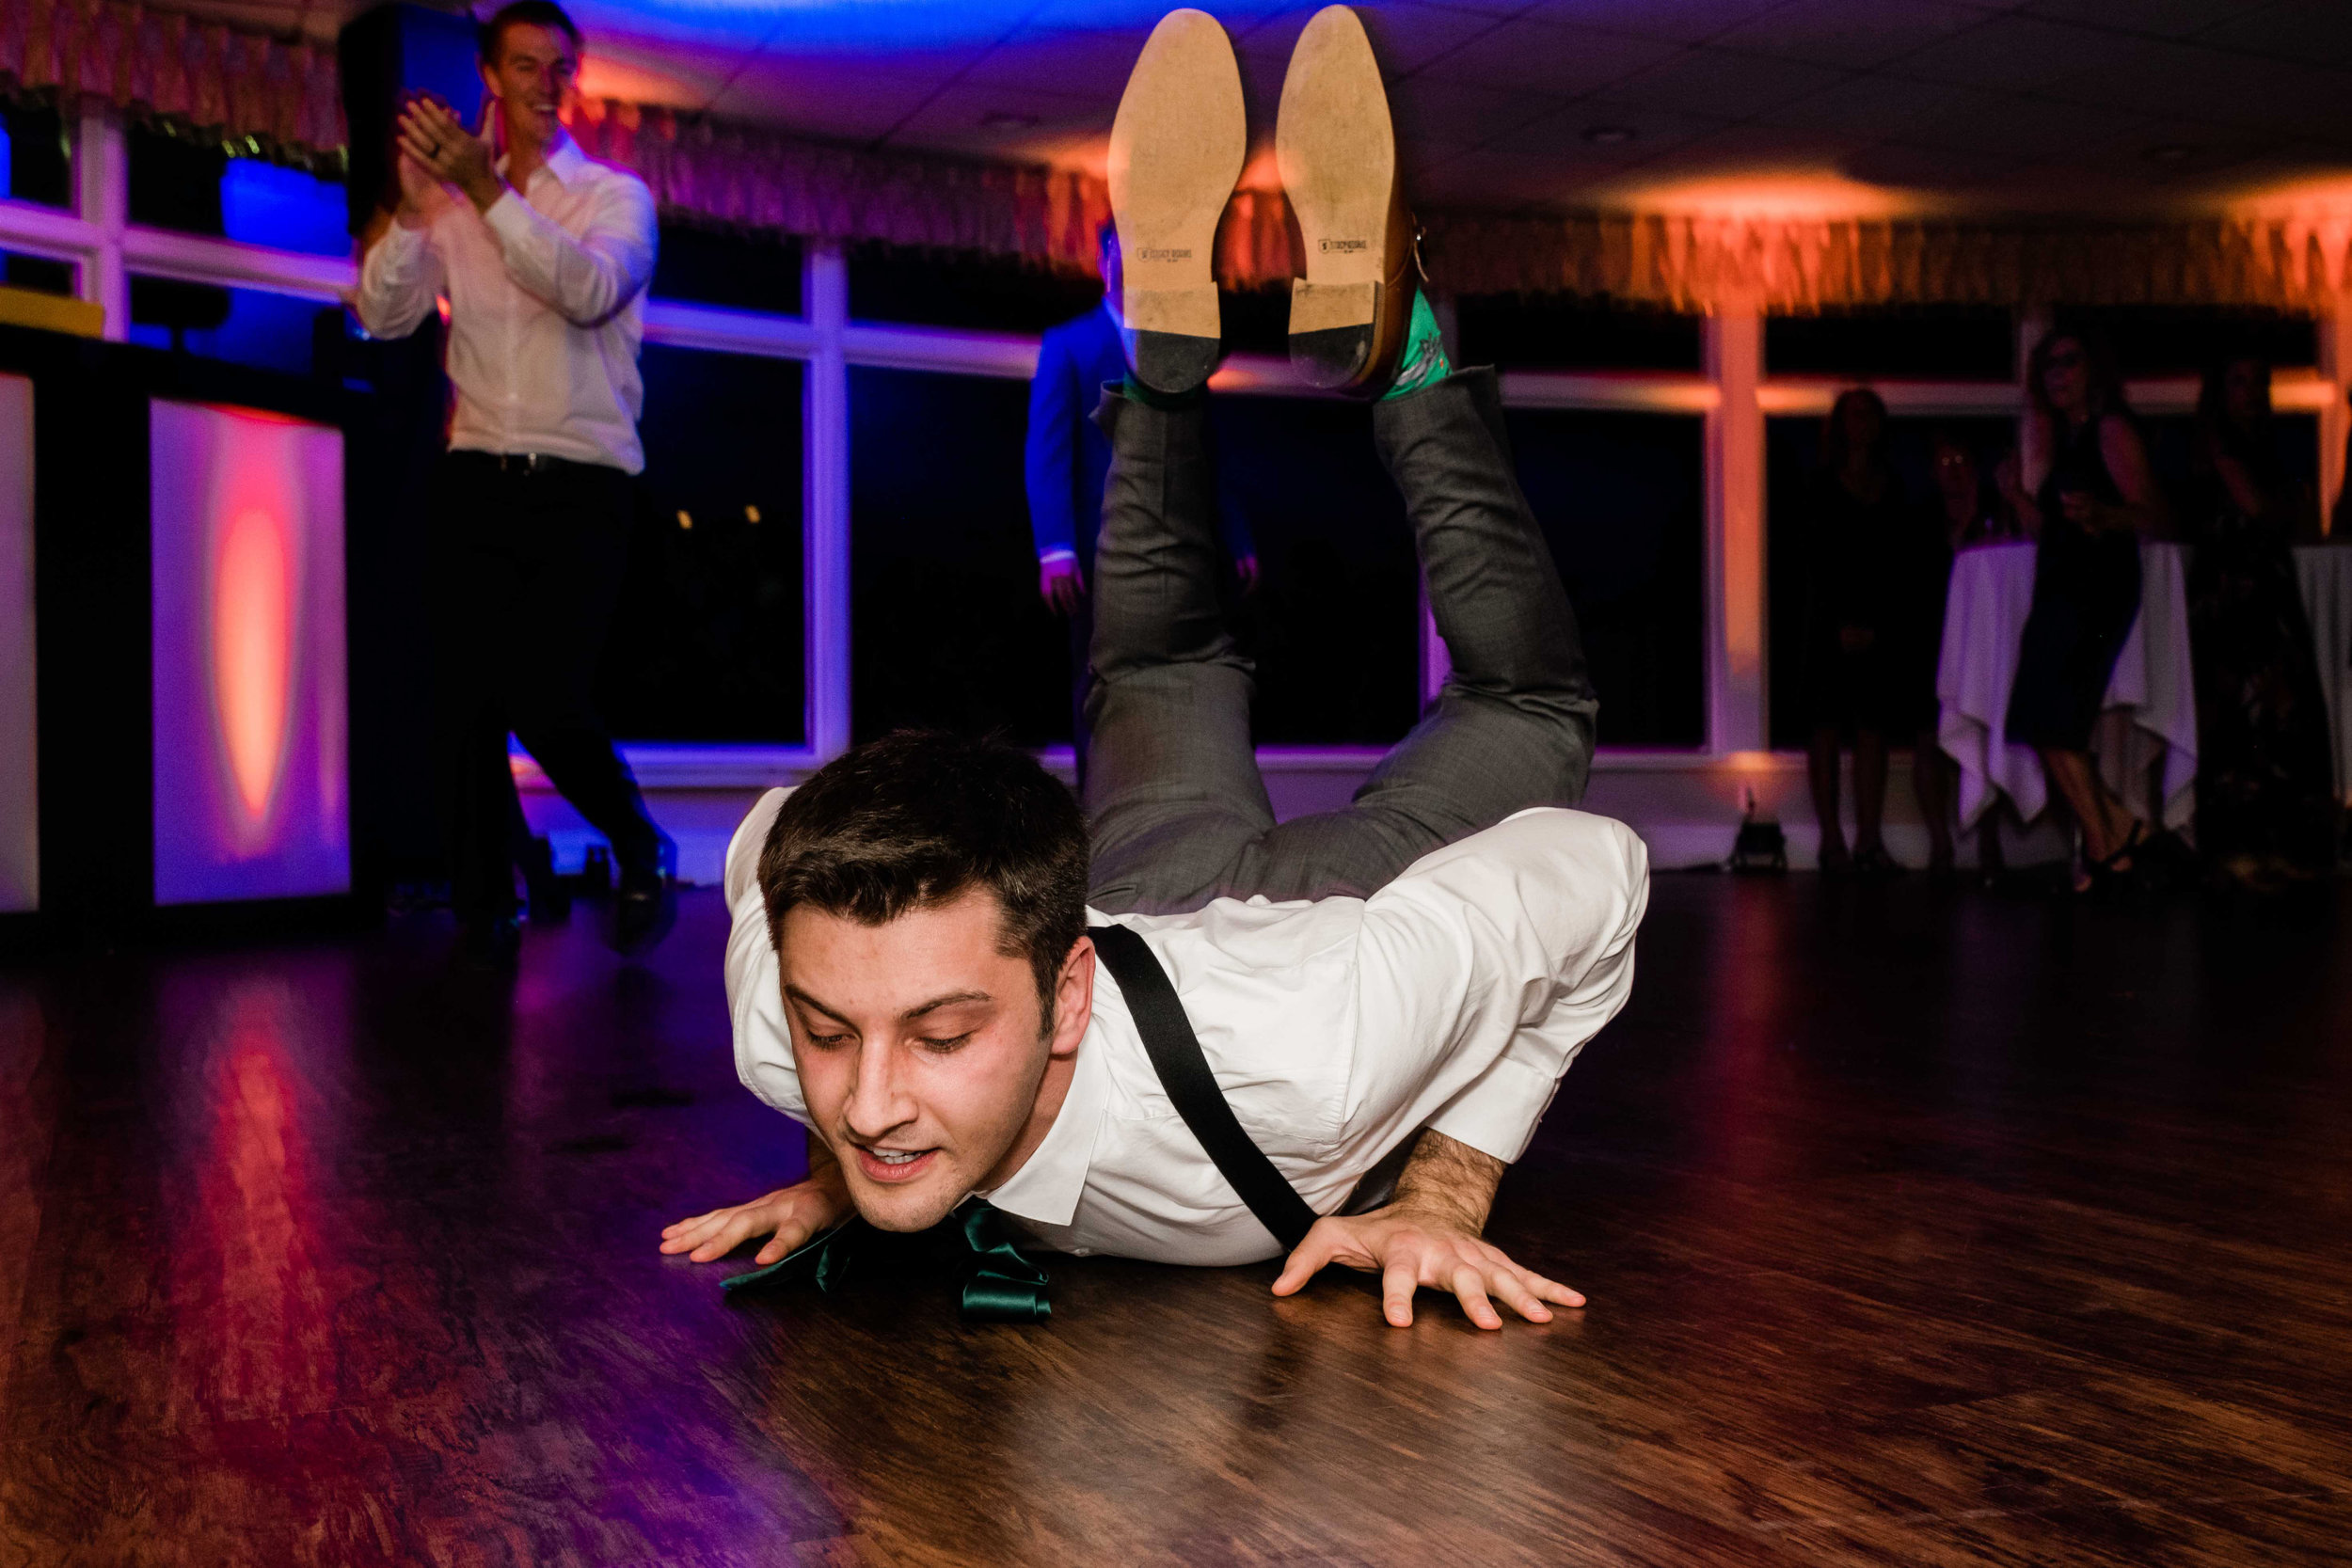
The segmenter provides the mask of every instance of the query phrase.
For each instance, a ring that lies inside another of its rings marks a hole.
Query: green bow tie
[[[972,1201],[954,1228],[971,1254],[961,1291],[961,1309],[966,1320],[1025,1323],[1050,1319],[1049,1275],[1004,1238],[997,1212],[985,1201]],[[829,1293],[841,1282],[855,1254],[873,1233],[862,1219],[854,1218],[803,1245],[775,1263],[723,1279],[722,1290],[729,1292],[770,1280],[790,1281],[807,1273],[821,1291]]]

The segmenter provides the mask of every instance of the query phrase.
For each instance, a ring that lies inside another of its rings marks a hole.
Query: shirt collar
[[[565,130],[559,126],[555,142],[543,161],[542,166],[561,183],[568,185],[574,183],[580,174],[590,163],[589,158]],[[509,166],[510,155],[501,154],[496,166],[502,178]]]
[[[1105,1058],[1107,1044],[1098,1017],[1080,1042],[1068,1092],[1044,1139],[1016,1172],[993,1192],[979,1195],[1001,1212],[1039,1224],[1057,1227],[1070,1225],[1089,1175],[1097,1137],[1107,1109],[1111,1079]],[[1104,982],[1098,970],[1097,987]]]

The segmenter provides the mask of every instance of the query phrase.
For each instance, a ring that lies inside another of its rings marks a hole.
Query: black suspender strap
[[[1119,985],[1162,1086],[1219,1172],[1285,1249],[1295,1249],[1318,1217],[1241,1127],[1216,1082],[1193,1029],[1165,971],[1141,936],[1124,926],[1112,925],[1089,927],[1097,952]]]

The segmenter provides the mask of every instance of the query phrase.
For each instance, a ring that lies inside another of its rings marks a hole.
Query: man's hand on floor
[[[1499,1298],[1530,1322],[1548,1323],[1553,1315],[1547,1303],[1572,1307],[1584,1306],[1585,1298],[1576,1291],[1520,1267],[1502,1252],[1442,1212],[1398,1203],[1357,1216],[1329,1216],[1318,1221],[1292,1255],[1272,1289],[1276,1295],[1295,1294],[1320,1270],[1332,1262],[1382,1276],[1385,1319],[1400,1328],[1412,1323],[1412,1297],[1421,1287],[1453,1291],[1471,1321],[1483,1329],[1501,1329],[1503,1321],[1488,1298]]]
[[[811,1179],[742,1204],[712,1211],[665,1227],[659,1251],[664,1254],[688,1253],[692,1262],[716,1260],[753,1236],[771,1235],[754,1259],[760,1266],[775,1262],[848,1215],[851,1205],[836,1164],[814,1137],[810,1138]]]
[[[1323,1217],[1292,1254],[1272,1290],[1277,1296],[1295,1293],[1324,1266],[1334,1262],[1382,1275],[1385,1317],[1397,1327],[1412,1323],[1412,1297],[1421,1287],[1453,1291],[1471,1321],[1483,1329],[1500,1329],[1502,1322],[1488,1297],[1498,1297],[1532,1323],[1550,1321],[1549,1304],[1581,1308],[1586,1299],[1577,1291],[1520,1267],[1481,1235],[1506,1163],[1436,1131],[1423,1131],[1398,1179],[1394,1202],[1361,1215]]]

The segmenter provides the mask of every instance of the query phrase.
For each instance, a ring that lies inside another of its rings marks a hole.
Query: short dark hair
[[[532,25],[563,32],[568,37],[576,53],[583,47],[583,38],[577,24],[555,0],[510,0],[477,28],[478,51],[483,63],[495,66],[499,59],[505,31],[514,25]]]
[[[1001,907],[1000,953],[1028,958],[1036,979],[1045,1028],[1052,1027],[1056,987],[1062,963],[1085,932],[1089,847],[1084,818],[1071,792],[1028,754],[1000,740],[911,729],[860,745],[823,768],[787,799],[767,836],[757,870],[772,944],[780,945],[784,918],[801,904],[870,927],[954,900],[974,888],[986,889]]]

